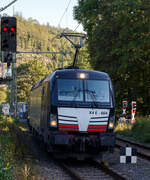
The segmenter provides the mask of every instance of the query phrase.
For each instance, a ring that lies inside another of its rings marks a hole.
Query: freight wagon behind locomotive
[[[112,150],[115,144],[115,135],[113,131],[114,127],[115,120],[114,111],[114,94],[110,78],[107,73],[102,72],[85,70],[81,69],[73,69],[63,69],[57,70],[51,74],[48,75],[34,86],[32,87],[31,92],[30,113],[29,120],[29,124],[33,133],[39,135],[47,145],[49,151],[50,151],[57,155],[61,155],[64,157],[72,157],[81,158],[94,157],[100,155],[104,151],[111,149]]]

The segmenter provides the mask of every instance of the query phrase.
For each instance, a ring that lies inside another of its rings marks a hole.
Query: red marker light
[[[15,31],[15,28],[13,27],[12,26],[10,30],[13,32]]]
[[[4,27],[3,30],[5,32],[9,29],[6,27]]]

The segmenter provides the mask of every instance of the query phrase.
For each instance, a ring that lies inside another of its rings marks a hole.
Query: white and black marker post
[[[130,147],[126,146],[128,147],[121,147],[120,150],[120,163],[125,163],[123,164],[128,163],[135,163],[133,164],[137,163],[137,150],[134,148]]]

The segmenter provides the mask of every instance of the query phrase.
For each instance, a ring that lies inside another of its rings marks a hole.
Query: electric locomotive
[[[114,109],[115,105],[114,94],[112,85],[111,80],[108,74],[103,72],[94,71],[75,68],[65,68],[63,69],[59,69],[52,73],[48,75],[43,79],[33,86],[31,90],[31,96],[29,118],[29,124],[34,134],[38,134],[43,140],[47,146],[48,150],[61,157],[74,157],[79,159],[84,158],[94,157],[100,155],[105,151],[114,149],[115,143],[115,133],[113,132],[115,124],[115,118]]]

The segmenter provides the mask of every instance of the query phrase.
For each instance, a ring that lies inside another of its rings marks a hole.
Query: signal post
[[[15,118],[17,114],[16,113],[17,107],[16,109],[17,103],[17,79],[16,60],[16,46],[17,48],[16,32],[17,28],[16,19],[15,17],[2,17],[1,20],[1,38],[2,64],[3,66],[3,63],[7,63],[7,69],[11,69],[12,70],[12,74],[11,77],[7,78],[9,77],[4,78],[2,75],[1,82],[1,83],[6,84],[7,84],[11,91],[10,92],[10,111],[11,115],[15,116]]]

